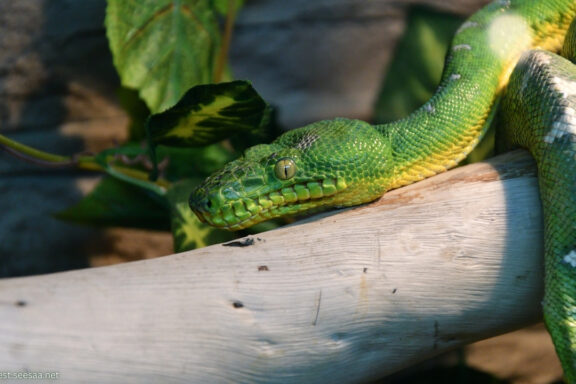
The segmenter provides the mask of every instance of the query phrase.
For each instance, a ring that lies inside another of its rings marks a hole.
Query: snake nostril
[[[204,200],[200,195],[200,194],[195,191],[190,195],[189,200],[189,205],[192,210],[198,210],[202,209],[204,205],[205,205],[203,200]]]
[[[213,203],[207,196],[203,196],[200,194],[193,193],[190,197],[189,202],[190,208],[195,211],[208,212],[211,210],[214,204]]]

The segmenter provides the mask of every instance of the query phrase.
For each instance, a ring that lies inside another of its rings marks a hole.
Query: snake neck
[[[424,105],[405,119],[376,127],[390,138],[394,160],[394,172],[389,189],[397,188],[443,172],[455,166],[469,154],[489,127],[502,90],[505,86],[515,65],[523,52],[536,47],[556,52],[560,49],[567,29],[576,12],[576,6],[572,0],[567,0],[551,6],[547,1],[536,5],[532,2],[497,1],[476,14],[463,24],[457,32],[446,58],[445,68],[439,88],[433,97]]]

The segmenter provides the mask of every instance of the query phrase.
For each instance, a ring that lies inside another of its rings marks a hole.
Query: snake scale
[[[247,150],[243,157],[230,163],[206,180],[191,193],[190,206],[200,219],[214,226],[234,230],[241,229],[271,218],[310,212],[335,207],[353,206],[375,200],[385,192],[437,174],[457,165],[476,145],[497,113],[505,129],[502,137],[508,146],[528,148],[537,163],[545,229],[545,296],[543,302],[544,317],[562,364],[567,383],[576,383],[576,69],[570,61],[556,54],[560,52],[571,60],[575,59],[576,43],[576,0],[497,0],[474,14],[457,30],[447,57],[441,83],[431,99],[405,119],[382,125],[371,125],[365,122],[341,118],[318,122],[285,133],[270,144],[257,145]]]

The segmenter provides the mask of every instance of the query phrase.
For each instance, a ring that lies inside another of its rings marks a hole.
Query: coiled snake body
[[[505,129],[503,136],[508,145],[527,148],[536,159],[545,221],[545,297],[543,303],[544,316],[569,383],[576,383],[576,67],[569,61],[551,52],[561,52],[572,60],[576,59],[576,23],[570,26],[576,15],[576,0],[497,0],[475,14],[458,29],[448,54],[441,83],[435,95],[423,106],[405,119],[385,125],[372,125],[358,120],[340,119],[318,122],[286,133],[270,144],[251,147],[242,158],[232,162],[202,183],[190,196],[190,206],[202,220],[214,226],[237,230],[271,218],[335,207],[351,206],[375,200],[388,190],[415,182],[453,167],[471,151],[482,136],[499,109]]]

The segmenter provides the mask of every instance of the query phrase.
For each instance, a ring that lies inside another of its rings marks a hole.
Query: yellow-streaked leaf
[[[226,83],[200,85],[189,89],[179,102],[171,108],[163,112],[150,116],[148,123],[149,138],[152,144],[161,144],[175,146],[201,146],[213,143],[239,133],[256,133],[268,123],[270,114],[268,105],[257,93],[248,81],[234,81]]]

